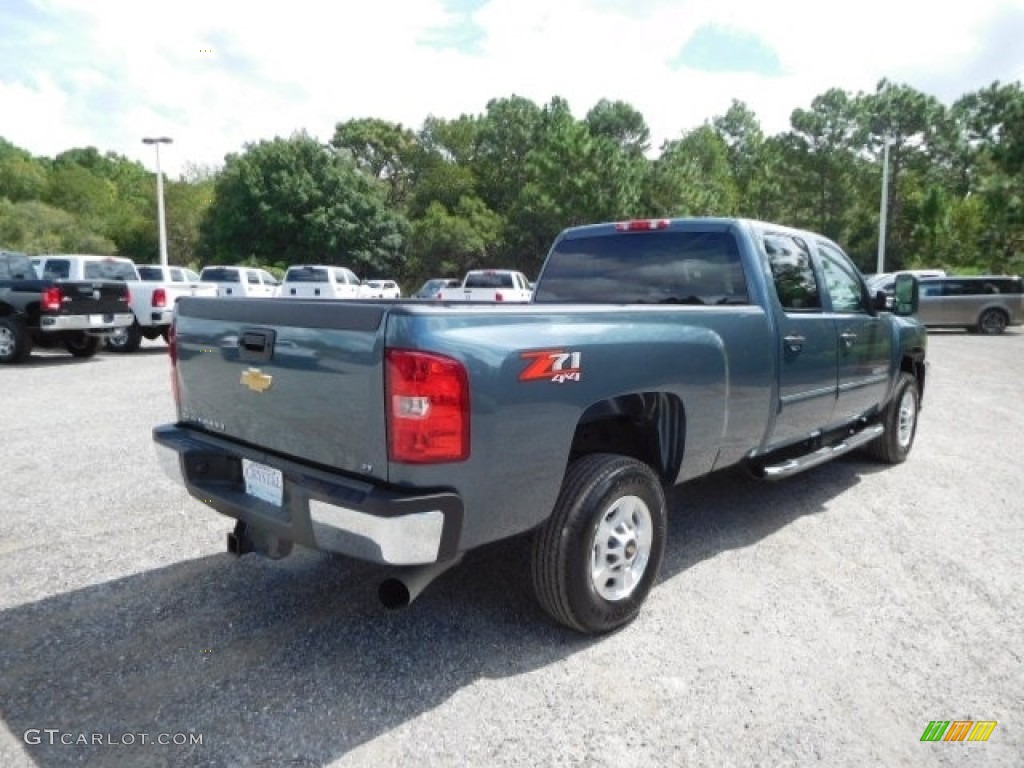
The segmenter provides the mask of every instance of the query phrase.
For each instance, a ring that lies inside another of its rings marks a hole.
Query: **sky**
[[[338,122],[371,116],[419,129],[427,116],[446,118],[485,113],[488,100],[518,95],[542,105],[560,95],[580,119],[601,98],[626,101],[646,118],[654,149],[726,111],[735,98],[753,110],[768,135],[788,130],[790,114],[830,88],[872,93],[881,77],[916,88],[946,103],[993,83],[1024,82],[1024,0],[772,0],[351,0],[254,3],[184,0],[160,5],[127,0],[0,0],[0,136],[33,154],[52,157],[70,148],[91,146],[155,166],[155,149],[142,143],[144,137],[168,136],[174,143],[160,146],[161,169],[174,179],[192,167],[221,167],[226,154],[243,152],[246,144],[302,131],[328,142]]]

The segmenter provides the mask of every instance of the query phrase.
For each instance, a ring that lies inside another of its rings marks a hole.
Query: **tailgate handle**
[[[241,342],[239,346],[239,360],[253,362],[265,362],[271,359],[273,352],[275,337],[275,331],[266,329],[258,330],[243,330],[241,337]]]

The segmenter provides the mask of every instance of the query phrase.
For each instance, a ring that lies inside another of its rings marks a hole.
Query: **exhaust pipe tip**
[[[411,602],[413,598],[407,585],[399,578],[388,578],[381,583],[378,590],[378,596],[380,601],[385,608],[389,610],[400,610],[406,608]]]
[[[384,580],[380,585],[378,591],[379,600],[386,609],[393,610],[399,610],[408,607],[417,596],[431,583],[449,569],[460,562],[462,558],[461,554],[453,559],[419,566],[413,566],[401,569],[399,573]]]

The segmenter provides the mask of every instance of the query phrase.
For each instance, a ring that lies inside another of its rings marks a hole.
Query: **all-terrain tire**
[[[24,361],[30,354],[32,346],[31,336],[19,318],[4,315],[0,320],[0,364],[17,363]]]
[[[920,408],[920,392],[916,380],[910,373],[902,372],[899,377],[894,395],[882,410],[882,424],[885,430],[883,434],[865,446],[865,450],[870,456],[886,463],[895,464],[905,461],[912,447],[915,436]]]
[[[112,352],[119,353],[130,353],[135,351],[139,348],[142,338],[142,332],[137,322],[133,322],[131,325],[117,330],[107,336],[105,340],[106,347]]]
[[[99,337],[87,335],[83,332],[69,332],[66,336],[64,342],[65,349],[71,354],[78,358],[89,358],[95,355],[99,348],[100,342]]]
[[[534,533],[532,548],[532,581],[539,604],[557,623],[587,634],[607,633],[635,619],[658,576],[664,554],[667,526],[666,500],[661,483],[650,467],[637,459],[615,454],[590,454],[577,459],[569,467],[551,517]]]

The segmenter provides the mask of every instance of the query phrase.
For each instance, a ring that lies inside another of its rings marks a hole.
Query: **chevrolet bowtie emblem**
[[[271,387],[273,376],[262,373],[259,369],[253,368],[249,368],[241,374],[240,383],[255,392],[262,393]]]

